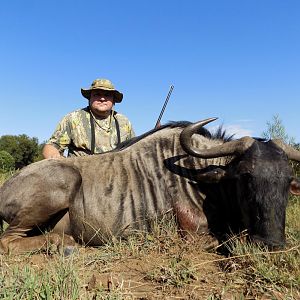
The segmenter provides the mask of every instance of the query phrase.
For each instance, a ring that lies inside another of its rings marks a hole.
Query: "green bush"
[[[0,172],[4,173],[10,171],[14,169],[15,165],[15,161],[13,157],[7,152],[3,150],[0,150]]]
[[[39,153],[38,142],[37,138],[31,138],[24,134],[16,136],[10,135],[5,135],[0,137],[0,150],[3,150],[7,152],[14,158],[15,164],[14,169],[20,169],[34,162]]]

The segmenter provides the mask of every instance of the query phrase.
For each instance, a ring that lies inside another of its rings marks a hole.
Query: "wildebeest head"
[[[218,169],[208,174],[202,174],[206,181],[209,180],[216,182],[222,181],[226,187],[230,189],[228,196],[235,200],[234,204],[239,208],[239,212],[242,224],[247,230],[252,241],[264,244],[271,248],[280,248],[284,246],[285,242],[285,223],[286,209],[289,192],[293,194],[300,195],[300,184],[299,180],[293,177],[291,168],[288,163],[288,159],[300,161],[300,152],[278,140],[271,140],[267,142],[254,139],[250,137],[246,137],[228,142],[220,146],[209,149],[200,150],[193,146],[191,140],[192,135],[201,127],[216,119],[212,118],[191,125],[184,129],[180,138],[183,149],[189,154],[196,157],[205,158],[214,158],[224,156],[233,156],[231,162],[223,169]]]

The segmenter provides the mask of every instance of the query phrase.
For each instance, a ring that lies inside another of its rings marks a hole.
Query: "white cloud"
[[[225,132],[229,135],[233,135],[234,133],[234,138],[238,138],[246,136],[253,136],[253,131],[249,129],[245,128],[238,124],[232,124],[230,125],[222,125],[222,128],[227,131]],[[213,132],[220,126],[214,126],[209,129]]]
[[[239,138],[245,136],[251,136],[253,135],[253,131],[249,129],[245,128],[242,128],[241,125],[235,124],[230,125],[224,126],[224,130],[225,129],[227,133],[231,134],[235,134],[234,135],[235,138]]]

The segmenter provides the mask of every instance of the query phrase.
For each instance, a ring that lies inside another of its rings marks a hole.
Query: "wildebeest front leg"
[[[207,250],[214,248],[218,245],[218,241],[214,238],[208,235],[209,233],[207,219],[203,211],[202,212],[199,208],[193,207],[189,204],[180,202],[176,202],[174,208],[179,230],[182,237],[189,241],[193,240],[200,235],[201,236],[206,237],[206,244],[204,248]]]

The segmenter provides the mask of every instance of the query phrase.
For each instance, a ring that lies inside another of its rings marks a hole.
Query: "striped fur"
[[[72,222],[73,230],[77,234],[76,238],[81,238],[87,243],[97,245],[111,236],[125,236],[133,230],[149,230],[151,220],[159,218],[167,212],[172,211],[177,203],[197,211],[202,222],[206,219],[202,208],[204,199],[195,183],[195,169],[202,169],[212,164],[223,165],[227,162],[223,159],[202,160],[188,156],[181,148],[179,141],[179,137],[182,127],[172,125],[152,132],[134,141],[129,145],[121,145],[119,149],[108,153],[102,154],[96,159],[92,157],[87,157],[83,159],[74,159],[74,166],[80,170],[82,181],[82,192],[70,203],[70,214]],[[197,134],[194,139],[196,144],[201,148],[223,143],[223,140],[213,140]],[[198,228],[204,232],[207,227],[207,222],[205,228]],[[88,194],[87,202],[82,201]],[[91,164],[93,171],[91,175]],[[97,176],[94,175],[96,169]]]

